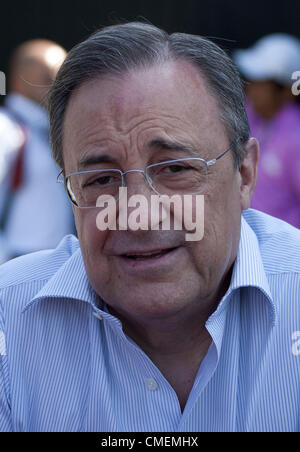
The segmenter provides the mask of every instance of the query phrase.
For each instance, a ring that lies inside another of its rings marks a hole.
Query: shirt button
[[[152,378],[148,378],[146,381],[146,385],[149,390],[154,391],[158,388],[158,384],[157,384],[156,380],[155,380]]]
[[[96,312],[94,312],[93,315],[99,320],[103,320],[102,316]]]

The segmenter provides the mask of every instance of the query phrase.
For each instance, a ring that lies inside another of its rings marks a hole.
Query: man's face
[[[186,231],[99,231],[96,225],[97,209],[73,209],[87,275],[94,289],[117,314],[128,319],[142,320],[171,318],[179,313],[189,315],[207,309],[218,301],[226,288],[228,276],[236,255],[239,239],[242,204],[240,172],[234,170],[232,154],[230,152],[209,169],[208,189],[205,195],[205,223],[204,238],[197,242],[185,242]],[[93,158],[94,163],[84,169],[101,169],[104,165],[95,163],[95,158],[108,154],[115,162],[105,164],[104,168],[118,168],[124,172],[133,169],[143,169],[149,164],[182,157],[183,152],[177,149],[167,149],[153,142],[179,142],[197,149],[200,157],[209,160],[216,157],[230,145],[223,126],[219,118],[219,109],[215,98],[210,94],[205,82],[193,66],[185,62],[170,62],[160,66],[131,72],[121,77],[108,77],[83,84],[71,97],[66,114],[64,129],[64,158],[66,175],[83,169],[79,163]],[[128,195],[141,194],[148,198],[153,194],[140,173],[132,173],[127,176]],[[156,252],[164,249],[164,254],[159,257],[148,257],[136,259],[125,256]]]
[[[260,81],[249,82],[246,89],[246,93],[250,99],[254,109],[258,114],[264,118],[272,118],[277,112],[281,105],[284,100],[284,97],[286,90],[278,88],[278,87],[274,82],[270,80]],[[288,89],[289,94],[291,89]]]

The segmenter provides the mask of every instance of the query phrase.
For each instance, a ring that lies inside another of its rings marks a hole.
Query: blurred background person
[[[260,156],[257,187],[252,200],[251,207],[265,212],[271,215],[282,219],[299,228],[300,228],[300,108],[299,99],[292,94],[292,76],[293,72],[300,70],[300,41],[293,36],[281,33],[275,33],[262,38],[250,49],[234,51],[233,56],[235,61],[246,81],[247,110],[252,134],[260,141]]]
[[[45,104],[48,90],[56,74],[66,55],[66,51],[59,45],[51,41],[38,39],[25,42],[14,51],[11,60],[8,80],[9,84],[9,94],[5,99],[5,105],[0,111],[0,264],[14,257],[43,249],[55,247],[66,234],[74,232],[72,213],[64,190],[56,181],[59,169],[52,159],[49,141],[49,125]]]

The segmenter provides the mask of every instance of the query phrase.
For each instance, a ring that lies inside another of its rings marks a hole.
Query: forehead
[[[214,146],[226,142],[226,135],[223,125],[220,120],[220,111],[216,98],[211,93],[203,76],[189,63],[183,61],[171,62],[145,69],[133,70],[119,77],[107,77],[90,81],[83,84],[73,93],[69,102],[64,121],[64,138],[63,142],[65,163],[95,148],[109,150],[118,145],[125,149],[130,145],[132,149],[145,147],[148,140],[171,138],[195,146]]]

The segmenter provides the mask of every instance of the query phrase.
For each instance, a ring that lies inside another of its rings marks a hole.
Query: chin
[[[124,288],[123,291],[119,290],[115,296],[110,296],[113,294],[103,294],[103,298],[111,308],[122,316],[129,318],[162,318],[169,318],[179,313],[192,304],[192,300],[198,299],[198,297],[187,296],[182,287],[175,288],[173,283],[170,291],[164,284],[163,290],[159,290],[159,286],[155,287],[155,283],[152,283],[149,288],[143,287],[135,287],[128,297],[129,287]],[[120,297],[118,293],[127,293],[127,297]]]

